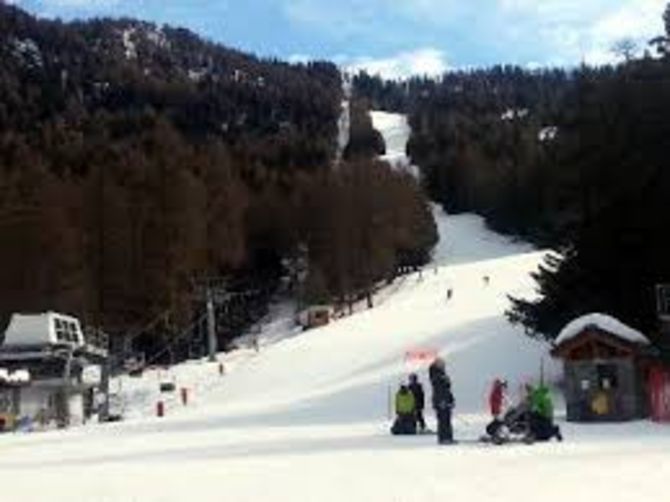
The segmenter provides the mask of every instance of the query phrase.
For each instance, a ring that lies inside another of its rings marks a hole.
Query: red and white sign
[[[409,363],[426,363],[433,362],[438,356],[438,351],[434,349],[422,349],[413,349],[406,351],[405,356],[405,361]]]

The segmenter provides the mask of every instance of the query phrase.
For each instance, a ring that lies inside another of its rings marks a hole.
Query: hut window
[[[56,337],[58,342],[68,341],[68,336],[67,327],[66,323],[59,319],[55,319]]]
[[[76,324],[73,322],[67,322],[69,334],[68,337],[69,341],[76,342],[78,341],[77,331]]]
[[[616,365],[609,364],[607,365],[598,365],[597,368],[598,381],[600,389],[606,390],[609,389],[616,389],[618,385],[617,370]]]

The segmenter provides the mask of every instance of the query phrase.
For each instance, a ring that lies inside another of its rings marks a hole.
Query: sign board
[[[411,349],[406,351],[405,356],[405,362],[410,363],[419,364],[426,363],[430,363],[434,361],[438,356],[438,351],[434,349],[417,348],[415,349]]]
[[[24,369],[11,371],[4,368],[0,368],[0,384],[17,385],[26,384],[30,383],[31,377],[29,371]]]

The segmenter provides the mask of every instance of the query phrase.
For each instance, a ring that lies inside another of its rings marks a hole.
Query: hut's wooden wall
[[[622,421],[642,418],[647,415],[647,409],[642,377],[633,357],[592,360],[588,361],[565,361],[565,392],[567,408],[568,421]],[[592,404],[595,398],[602,393],[607,397],[609,412],[601,416],[592,410]],[[615,377],[609,389],[602,387],[602,376],[603,371],[598,368],[610,368]],[[588,381],[588,388],[584,385]]]

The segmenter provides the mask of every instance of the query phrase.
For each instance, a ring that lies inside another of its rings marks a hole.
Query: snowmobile
[[[500,418],[495,418],[486,427],[486,435],[481,436],[480,441],[500,445],[512,442],[521,442],[527,444],[532,444],[535,440],[531,428],[530,413],[525,402],[515,407],[511,408]]]

